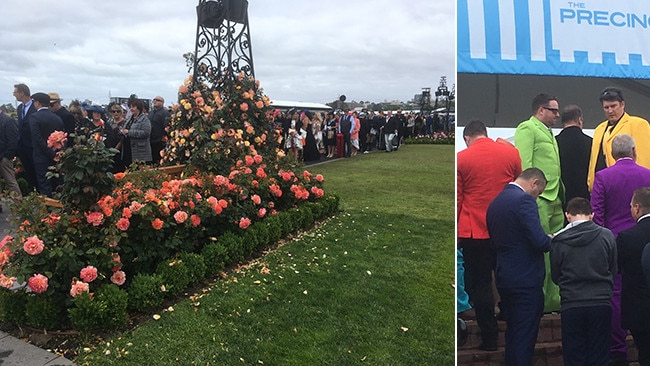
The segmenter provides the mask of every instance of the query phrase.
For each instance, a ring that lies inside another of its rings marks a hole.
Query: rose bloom
[[[111,277],[111,282],[119,286],[123,285],[125,283],[126,277],[125,273],[123,271],[119,270],[118,269]]]
[[[264,102],[260,100],[260,101],[255,102],[256,107],[259,109],[263,108],[264,106]]]
[[[116,224],[116,226],[119,230],[124,231],[125,231],[129,228],[130,224],[130,221],[126,218],[122,217],[124,218],[120,218]]]
[[[160,230],[163,226],[164,222],[158,218],[154,219],[151,224],[154,229],[156,230]]]
[[[44,248],[44,244],[42,240],[40,240],[37,236],[33,236],[28,238],[25,242],[23,246],[24,251],[29,254],[32,255],[36,255],[40,254],[43,250]]]
[[[85,282],[75,280],[74,279],[72,283],[70,291],[70,295],[73,297],[77,297],[76,296],[89,291],[89,284]]]
[[[145,206],[140,203],[136,201],[132,201],[129,207],[132,213],[137,213]]]
[[[239,222],[239,226],[241,229],[245,229],[250,226],[251,222],[252,221],[248,218],[242,217]]]
[[[249,108],[248,104],[246,103],[241,103],[240,106],[241,111],[246,112]]]
[[[259,195],[253,195],[252,197],[251,195],[251,200],[252,200],[254,204],[259,205],[261,203],[261,199]]]
[[[67,141],[67,133],[60,131],[53,131],[49,136],[47,140],[47,146],[55,151],[64,147]]]
[[[132,217],[132,213],[130,209],[126,207],[124,209],[123,207],[122,217],[126,218],[128,219]]]
[[[182,211],[179,211],[174,214],[174,218],[177,223],[180,224],[184,223],[187,219],[188,218],[188,214],[186,212]]]
[[[317,187],[313,187],[312,186],[311,191],[315,196],[317,198],[319,198],[323,196],[324,192],[323,190]]]
[[[219,200],[219,206],[224,209],[228,207],[228,201],[227,201],[223,199]]]
[[[246,156],[245,157],[245,163],[248,167],[249,166],[253,165],[254,161],[253,157],[252,157],[248,155]]]
[[[7,250],[2,250],[4,251],[0,251],[0,266],[2,266],[9,262],[9,251]],[[6,249],[8,249],[7,247]]]
[[[3,274],[0,274],[0,286],[1,286],[8,289],[11,288],[16,280],[16,278],[14,277],[8,277]]]
[[[80,271],[80,278],[85,282],[89,283],[93,281],[97,278],[97,270],[95,267],[91,266],[87,266]]]
[[[92,226],[97,226],[101,225],[104,217],[103,213],[99,212],[92,212],[86,214],[86,219],[88,223],[94,225]]]
[[[42,293],[46,291],[48,287],[48,278],[45,276],[41,274],[36,274],[29,278],[28,283],[28,288],[33,292],[38,293]]]
[[[266,211],[267,212],[265,208],[260,208],[258,211],[258,217],[262,218],[266,215]]]
[[[324,180],[324,178],[322,174],[317,174],[315,177],[316,181],[321,182],[325,181]]]
[[[193,227],[197,227],[201,223],[201,219],[198,215],[194,214],[190,216],[190,220]]]

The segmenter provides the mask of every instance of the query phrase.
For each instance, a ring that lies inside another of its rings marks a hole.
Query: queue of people
[[[425,117],[418,113],[403,113],[402,110],[382,112],[360,111],[342,111],[314,112],[294,108],[284,112],[276,109],[273,113],[273,120],[274,128],[280,130],[283,139],[281,146],[298,161],[311,162],[340,157],[348,158],[353,157],[360,153],[366,153],[376,150],[383,150],[387,152],[397,151],[405,139],[425,132],[427,127],[425,120],[433,120],[433,116]]]
[[[560,109],[558,98],[548,94],[539,94],[532,100],[532,116],[518,125],[513,145],[502,139],[490,140],[484,123],[478,120],[470,121],[464,128],[463,136],[468,148],[457,154],[457,194],[458,246],[464,265],[464,284],[481,333],[482,343],[479,348],[488,351],[497,351],[498,318],[506,321],[505,365],[531,365],[540,321],[544,313],[559,312],[561,317],[564,365],[628,365],[626,338],[628,331],[633,335],[640,365],[650,365],[650,325],[646,317],[650,309],[650,250],[644,250],[650,238],[650,124],[645,119],[626,114],[623,90],[609,86],[598,95],[606,118],[596,127],[593,139],[582,132],[582,110],[573,104]],[[558,136],[554,136],[551,127],[561,118],[564,129]],[[496,310],[496,293],[500,299]]]
[[[133,95],[124,106],[113,102],[107,106],[109,113],[100,105],[87,105],[74,100],[66,107],[61,104],[63,99],[55,92],[46,93],[40,92],[32,94],[28,86],[22,83],[14,85],[14,95],[19,104],[17,108],[17,121],[0,111],[0,151],[4,159],[0,163],[0,172],[13,196],[21,197],[23,192],[18,187],[13,169],[13,159],[16,155],[20,160],[27,182],[28,191],[36,190],[41,194],[51,197],[61,181],[56,178],[47,177],[48,167],[55,164],[55,151],[47,145],[48,138],[53,131],[62,131],[71,134],[89,136],[99,133],[107,147],[114,148],[119,151],[114,157],[112,173],[122,172],[132,163],[137,161],[149,164],[159,164],[165,144],[170,116],[169,112],[164,106],[164,99],[157,95],[153,100],[153,106],[150,111],[147,103]]]

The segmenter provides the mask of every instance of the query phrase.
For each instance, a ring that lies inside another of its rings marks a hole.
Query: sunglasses
[[[607,100],[616,99],[620,101],[623,99],[621,95],[618,91],[614,90],[605,90],[601,95],[600,99],[603,100]]]
[[[559,109],[555,108],[551,108],[543,106],[542,108],[543,108],[555,114],[559,114]]]
[[[123,111],[121,110],[111,110],[111,113],[120,113]]]
[[[153,99],[153,101],[162,102],[164,102],[160,99]]]

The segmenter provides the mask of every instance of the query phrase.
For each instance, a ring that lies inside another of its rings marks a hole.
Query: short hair
[[[542,180],[545,184],[548,182],[546,177],[542,170],[538,168],[532,167],[525,169],[518,177],[518,179],[528,180],[535,179]]]
[[[535,114],[540,107],[548,105],[548,102],[553,101],[558,101],[557,97],[545,93],[541,93],[539,94],[533,98],[532,105],[532,112]]]
[[[17,91],[25,95],[29,96],[31,95],[30,90],[30,89],[27,85],[23,83],[18,83],[20,84],[15,84],[14,87]]]
[[[632,197],[632,204],[638,204],[642,210],[643,213],[650,213],[650,187],[643,187],[635,190]]]
[[[561,115],[561,120],[563,124],[566,124],[573,121],[578,121],[581,116],[582,118],[582,112],[581,108],[576,105],[569,105],[564,108],[563,109]]]
[[[566,212],[571,215],[591,215],[593,212],[592,207],[589,200],[581,197],[575,197],[570,200],[567,204]]]
[[[609,86],[611,87],[606,87],[601,93],[599,99],[600,102],[607,101],[617,101],[621,102],[624,101],[622,91],[620,88]]]
[[[129,99],[128,104],[129,107],[134,106],[138,109],[141,114],[145,108],[144,103],[141,99],[133,98],[131,99]]]
[[[616,135],[612,141],[612,154],[613,158],[617,160],[622,158],[629,157],[633,157],[634,154],[635,142],[631,135],[625,134]]]
[[[482,136],[487,136],[487,130],[485,124],[481,120],[475,119],[469,122],[464,128],[463,132],[463,136],[471,137]]]

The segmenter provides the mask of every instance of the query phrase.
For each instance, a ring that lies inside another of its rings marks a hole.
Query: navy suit
[[[22,102],[17,108],[19,137],[17,155],[21,162],[28,184],[28,191],[32,191],[37,184],[34,166],[32,156],[32,151],[33,149],[31,137],[31,132],[29,120],[31,115],[36,112],[36,110],[32,102],[25,115],[25,106]]]
[[[641,262],[644,249],[650,241],[650,217],[644,217],[636,225],[631,228],[618,233],[617,240],[618,264],[622,279],[621,311],[623,328],[631,330],[638,351],[638,359],[641,365],[650,364],[650,316],[650,288],[646,280],[644,270]]]
[[[501,309],[505,314],[507,326],[506,331],[506,365],[527,365],[531,364],[540,321],[543,311],[543,286],[545,275],[544,252],[549,252],[551,239],[546,234],[541,226],[535,198],[523,191],[521,187],[509,183],[489,205],[486,216],[489,235],[497,249],[496,283],[501,299]]]
[[[51,133],[55,131],[65,131],[65,127],[63,122],[60,117],[55,114],[47,108],[42,108],[35,113],[31,115],[29,120],[31,131],[33,150],[33,159],[36,175],[38,192],[52,198],[52,182],[45,177],[49,166],[54,165],[55,152],[47,146],[47,140]]]

